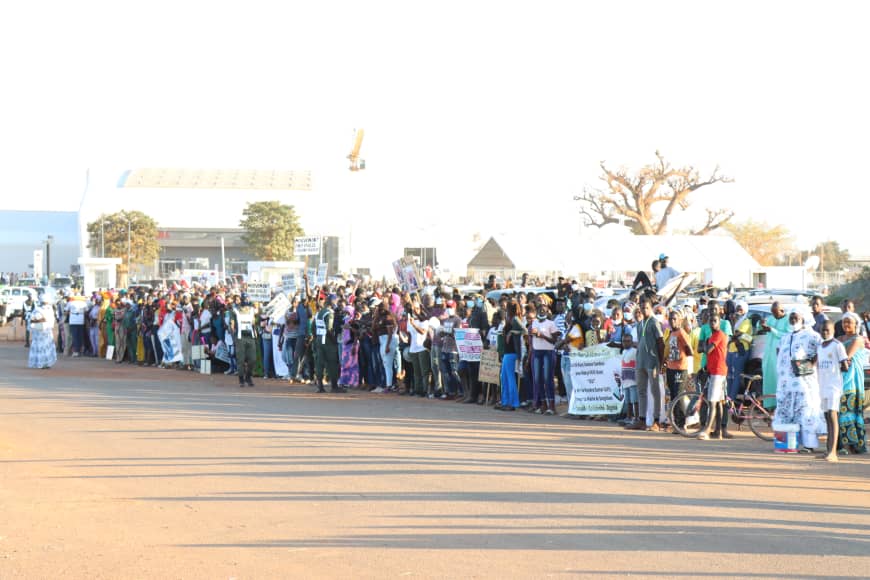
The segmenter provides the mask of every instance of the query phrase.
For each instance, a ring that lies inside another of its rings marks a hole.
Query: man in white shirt
[[[406,313],[407,319],[407,326],[410,337],[409,354],[414,371],[414,394],[421,397],[426,396],[431,399],[435,398],[429,378],[431,367],[430,353],[425,344],[429,329],[429,320],[422,312],[419,302],[412,302],[412,312]]]
[[[85,316],[87,309],[87,303],[83,296],[73,296],[65,306],[65,310],[68,315],[70,333],[72,336],[72,356],[77,357],[81,356],[84,340],[84,334]]]

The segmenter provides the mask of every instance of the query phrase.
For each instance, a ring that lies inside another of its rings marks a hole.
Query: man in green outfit
[[[253,387],[252,373],[257,361],[256,352],[258,338],[257,333],[257,326],[255,322],[255,312],[246,294],[242,292],[240,308],[231,310],[230,321],[230,329],[233,334],[235,344],[238,367],[239,387],[246,386]]]
[[[322,296],[317,299],[317,313],[314,320],[314,338],[315,376],[318,393],[326,392],[323,385],[324,371],[328,377],[331,387],[330,392],[345,392],[345,389],[338,387],[339,370],[338,341],[339,332],[335,330],[335,309],[338,297],[331,293],[326,301]]]

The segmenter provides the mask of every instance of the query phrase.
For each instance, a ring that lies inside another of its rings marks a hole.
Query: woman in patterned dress
[[[44,293],[41,305],[32,312],[31,319],[31,339],[28,362],[28,368],[46,369],[51,367],[57,362],[57,353],[53,338],[54,318],[54,311],[48,297]]]
[[[821,408],[817,366],[817,351],[821,343],[821,337],[808,326],[804,325],[805,320],[813,321],[812,315],[808,316],[794,308],[788,315],[789,332],[781,338],[777,360],[776,410],[773,423],[782,424],[796,424],[800,426],[801,443],[805,449],[811,451],[818,447],[818,432],[824,433],[826,428]],[[811,373],[802,375],[795,374],[793,361],[811,361]]]
[[[865,398],[864,371],[864,366],[867,356],[863,337],[858,334],[860,320],[857,315],[848,311],[841,320],[844,334],[837,338],[843,345],[850,360],[849,369],[843,373],[843,391],[840,401],[839,422],[838,453],[843,455],[851,453],[866,453],[866,434],[863,413],[863,407]]]

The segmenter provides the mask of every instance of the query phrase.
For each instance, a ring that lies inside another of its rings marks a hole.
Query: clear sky
[[[717,164],[737,181],[698,192],[693,208],[732,206],[738,221],[750,218],[788,227],[803,248],[831,238],[857,254],[870,255],[870,238],[865,233],[870,193],[865,177],[870,155],[870,71],[867,2],[452,2],[247,2],[161,0],[149,2],[5,2],[0,10],[0,79],[0,207],[77,209],[87,168],[114,179],[122,169],[144,167],[311,169],[317,197],[307,197],[306,211],[331,195],[353,213],[323,205],[321,215],[303,215],[310,230],[328,230],[330,223],[353,223],[360,250],[367,223],[380,232],[390,226],[402,245],[421,245],[446,235],[469,241],[472,234],[528,229],[543,246],[580,223],[572,196],[597,180],[599,161],[636,166],[653,161],[656,148],[676,164],[692,164],[708,172]],[[366,129],[362,152],[369,168],[351,175],[345,159],[357,127]],[[118,193],[109,186],[90,191],[99,205]],[[297,192],[272,196],[293,201],[304,195]]]

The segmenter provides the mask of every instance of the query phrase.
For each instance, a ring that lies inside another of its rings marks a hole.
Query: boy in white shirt
[[[621,375],[620,379],[622,389],[625,396],[626,408],[626,414],[625,425],[629,426],[639,421],[638,410],[638,398],[636,376],[636,364],[637,350],[634,346],[632,337],[630,333],[626,333],[622,335]]]
[[[822,324],[821,333],[823,341],[818,350],[818,377],[822,411],[825,415],[828,433],[826,442],[827,454],[820,457],[830,462],[837,462],[838,418],[837,414],[840,404],[843,386],[842,372],[848,369],[849,360],[843,344],[834,338],[834,323],[828,319]]]

